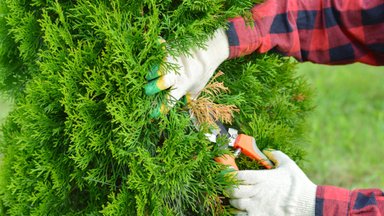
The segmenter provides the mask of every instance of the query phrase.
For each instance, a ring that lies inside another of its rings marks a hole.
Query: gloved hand
[[[178,69],[175,71],[164,71],[164,67],[160,65],[153,68],[148,75],[147,78],[150,82],[145,87],[145,91],[147,95],[152,95],[166,89],[170,88],[169,94],[167,98],[168,103],[168,107],[172,107],[175,103],[178,100],[185,95],[189,97],[189,99],[196,99],[201,91],[205,86],[219,65],[229,57],[229,48],[228,39],[224,29],[218,29],[210,39],[206,43],[205,49],[199,48],[192,48],[189,55],[183,55],[176,57],[168,55],[165,62],[173,64]],[[163,105],[152,114],[152,117],[157,117],[160,113],[165,111],[166,107],[167,106]]]
[[[266,170],[247,170],[237,172],[237,177],[240,181],[240,185],[231,192],[231,197],[230,202],[232,206],[240,210],[247,212],[249,216],[262,215],[275,216],[284,216],[288,215],[301,216],[315,215],[315,199],[317,186],[309,180],[307,176],[303,172],[288,156],[280,151],[263,151],[276,165],[276,169]]]

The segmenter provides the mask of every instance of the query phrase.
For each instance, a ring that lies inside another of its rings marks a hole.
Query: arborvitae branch
[[[235,181],[220,174],[224,168],[212,160],[224,152],[218,145],[208,142],[204,134],[205,130],[197,131],[191,122],[188,111],[177,106],[168,113],[155,120],[148,117],[155,103],[164,100],[165,93],[154,97],[145,96],[143,88],[146,83],[145,76],[153,64],[161,62],[165,54],[162,46],[157,41],[159,36],[166,39],[171,56],[184,53],[192,47],[200,46],[219,27],[225,27],[227,18],[246,13],[255,1],[251,0],[213,0],[207,1],[185,0],[144,0],[134,1],[112,0],[44,1],[6,0],[0,2],[0,90],[13,96],[15,107],[4,123],[0,140],[0,152],[3,156],[0,169],[0,214],[18,215],[227,215],[228,206],[224,206],[219,199]],[[227,61],[221,68],[227,74],[217,78],[217,83],[209,84],[207,93],[202,93],[203,103],[197,106],[211,107],[208,112],[227,121],[234,115],[233,126],[256,138],[259,146],[281,149],[298,161],[302,158],[302,149],[295,144],[302,133],[303,119],[310,108],[310,94],[305,83],[293,75],[293,62],[275,55],[253,56]],[[243,159],[238,161],[242,168],[254,168],[255,164]],[[220,104],[229,104],[238,107],[224,106]]]

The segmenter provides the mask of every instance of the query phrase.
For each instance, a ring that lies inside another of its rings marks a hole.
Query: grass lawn
[[[7,114],[10,110],[10,106],[8,102],[6,102],[6,101],[0,94],[0,123],[1,123],[3,119]]]
[[[8,112],[9,112],[11,107],[10,106],[8,102],[6,102],[6,101],[0,94],[0,124],[1,124],[3,120],[6,116]],[[0,151],[0,163],[2,159],[2,155]],[[1,129],[0,132],[1,133]],[[1,138],[1,134],[0,135]]]
[[[310,128],[307,145],[305,147],[308,153],[305,171],[316,184],[326,184],[340,186],[352,189],[356,188],[373,187],[384,188],[384,89],[384,67],[375,67],[359,64],[344,66],[322,66],[309,63],[299,65],[298,70],[311,84],[315,91],[314,103],[316,107],[313,113],[307,121]]]

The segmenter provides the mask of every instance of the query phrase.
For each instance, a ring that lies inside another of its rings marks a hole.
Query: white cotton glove
[[[196,99],[201,91],[205,86],[219,65],[229,57],[229,48],[228,39],[224,29],[218,29],[210,39],[206,43],[204,48],[192,48],[189,53],[191,55],[183,55],[176,57],[168,55],[165,62],[173,64],[178,69],[175,71],[164,71],[164,69],[161,65],[153,68],[147,77],[150,82],[145,87],[145,91],[147,95],[152,95],[166,89],[170,89],[168,97],[168,106],[172,107],[176,101],[185,95],[189,96],[189,99]],[[162,112],[164,112],[164,104],[157,112],[153,113],[153,117],[157,116]]]
[[[240,181],[240,185],[231,192],[231,197],[230,202],[232,206],[240,210],[247,212],[249,216],[283,216],[287,215],[300,216],[310,216],[315,215],[315,199],[317,186],[309,180],[307,176],[303,172],[288,156],[280,151],[263,151],[276,165],[276,169],[266,170],[246,170],[237,172],[237,177]]]

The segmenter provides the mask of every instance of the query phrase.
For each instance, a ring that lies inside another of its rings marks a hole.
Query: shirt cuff
[[[345,189],[332,186],[319,186],[318,185],[316,194],[315,213],[316,216],[331,215],[347,215],[349,208],[351,193],[350,191]]]
[[[242,56],[247,55],[252,53],[259,48],[260,44],[259,35],[260,37],[260,32],[258,28],[255,24],[255,22],[250,22],[246,21],[241,17],[237,17],[229,20],[227,34],[230,50],[229,58],[233,58]]]

